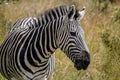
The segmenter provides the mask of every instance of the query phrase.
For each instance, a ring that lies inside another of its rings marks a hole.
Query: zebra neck
[[[57,32],[58,27],[62,24],[58,21],[60,20],[54,20],[56,21],[48,22],[49,23],[45,24],[44,25],[39,27],[37,31],[38,31],[39,34],[36,36],[37,38],[35,42],[35,46],[34,47],[36,52],[39,53],[41,61],[42,62],[46,60],[48,60],[49,56],[50,58],[52,53],[53,54],[58,47],[57,43],[57,39],[58,35],[57,37],[58,31]]]
[[[53,54],[55,50],[59,47],[58,43],[59,43],[58,39],[58,35],[60,31],[59,31],[61,27],[62,29],[63,21],[63,17],[61,17],[61,18],[53,20],[54,21],[47,22],[43,24],[42,23],[41,21],[38,21],[39,26],[36,31],[37,32],[39,33],[37,35],[36,33],[36,37],[35,41],[36,39],[34,47],[36,52],[40,54],[41,58],[39,58],[43,60],[40,62],[42,62],[46,60],[48,60],[49,56],[50,58],[52,53]]]

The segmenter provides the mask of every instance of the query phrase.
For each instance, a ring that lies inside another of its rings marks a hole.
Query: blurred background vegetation
[[[120,0],[48,0],[50,1],[46,0],[0,0],[0,44],[1,44],[8,32],[11,26],[16,20],[27,17],[40,15],[38,14],[40,13],[44,13],[45,10],[61,5],[70,5],[74,4],[76,5],[78,9],[80,9],[84,6],[86,6],[86,13],[84,17],[81,21],[81,25],[82,25],[85,32],[85,34],[86,42],[89,48],[91,57],[91,63],[87,70],[85,72],[84,70],[78,71],[75,69],[71,61],[67,58],[63,52],[59,49],[56,52],[56,66],[55,70],[53,74],[50,78],[49,80],[120,80]],[[5,78],[0,75],[0,80],[6,80]]]

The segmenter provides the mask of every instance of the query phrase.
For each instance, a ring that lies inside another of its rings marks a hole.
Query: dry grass
[[[105,62],[103,57],[108,57],[104,55],[106,49],[103,45],[100,37],[100,33],[106,28],[112,30],[113,28],[112,29],[113,23],[112,25],[111,20],[113,17],[112,8],[113,10],[112,6],[114,6],[117,4],[110,5],[108,11],[108,12],[112,12],[106,14],[102,12],[98,12],[94,6],[92,0],[53,0],[21,0],[17,2],[9,2],[8,4],[4,4],[0,5],[0,42],[1,44],[3,40],[7,34],[11,24],[13,24],[15,21],[24,17],[35,16],[39,15],[39,13],[43,13],[46,10],[53,7],[61,5],[68,5],[75,4],[79,9],[85,6],[87,7],[87,11],[85,16],[83,20],[81,21],[81,25],[82,25],[85,32],[85,35],[86,41],[91,53],[91,63],[89,67],[86,71],[78,71],[73,67],[73,63],[67,58],[63,52],[59,49],[56,52],[56,66],[55,70],[53,74],[50,78],[49,80],[110,80],[108,79],[112,80],[116,79],[111,77],[113,76],[110,76],[110,78],[105,78],[107,77],[105,72],[104,72],[103,68],[101,68]],[[0,75],[0,80],[4,80],[5,79],[1,76]],[[116,71],[116,74],[120,74],[119,69],[117,73]],[[115,78],[118,79],[120,80],[120,78]],[[119,5],[118,2],[117,5]]]

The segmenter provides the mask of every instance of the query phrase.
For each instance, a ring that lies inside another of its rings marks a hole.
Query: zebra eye
[[[70,32],[71,36],[76,36],[76,32]]]

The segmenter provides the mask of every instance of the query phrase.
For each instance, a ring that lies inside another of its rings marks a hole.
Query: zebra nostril
[[[90,61],[90,56],[88,52],[86,51],[82,51],[82,56],[81,56],[83,59],[84,60]]]

